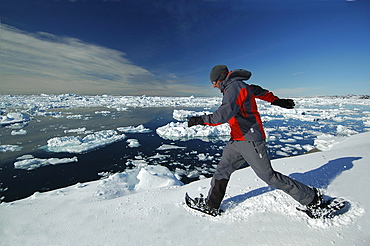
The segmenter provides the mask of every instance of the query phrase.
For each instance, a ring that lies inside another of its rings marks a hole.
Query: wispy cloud
[[[306,71],[302,72],[298,72],[291,74],[294,76],[295,76],[303,74],[311,72],[309,71]]]
[[[171,75],[163,79],[159,79],[150,71],[134,64],[127,59],[125,53],[97,45],[84,42],[78,39],[69,37],[62,37],[43,32],[33,33],[28,33],[7,25],[1,25],[1,50],[0,54],[1,60],[0,67],[1,81],[0,90],[2,94],[43,93],[68,93],[95,94],[108,93],[113,94],[136,95],[144,94],[151,95],[177,95],[188,93],[186,88],[176,76]]]

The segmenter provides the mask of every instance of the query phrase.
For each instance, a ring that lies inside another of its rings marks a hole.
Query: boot
[[[323,196],[319,190],[315,188],[314,187],[315,195],[315,196],[313,200],[310,204],[306,205],[306,210],[311,214],[313,218],[320,218],[322,215],[322,211],[327,205],[323,200]]]

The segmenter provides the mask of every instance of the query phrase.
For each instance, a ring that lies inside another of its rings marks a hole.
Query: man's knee
[[[270,186],[275,187],[278,183],[279,185],[280,181],[278,177],[278,173],[274,171],[270,172],[260,173],[258,173],[257,174],[257,176],[263,181]]]

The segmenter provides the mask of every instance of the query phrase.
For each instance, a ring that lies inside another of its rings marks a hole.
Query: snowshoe
[[[339,215],[339,211],[346,207],[347,202],[344,199],[340,198],[329,198],[328,200],[324,200],[322,194],[316,189],[315,188],[316,196],[314,200],[311,204],[301,207],[297,207],[297,210],[306,213],[310,218],[317,219],[324,218],[324,219],[328,218],[332,218],[337,215]]]
[[[220,215],[222,211],[220,210],[209,206],[206,201],[206,197],[205,199],[201,193],[199,198],[192,198],[186,193],[185,197],[185,201],[188,207],[190,208],[201,212],[215,217],[216,216]]]

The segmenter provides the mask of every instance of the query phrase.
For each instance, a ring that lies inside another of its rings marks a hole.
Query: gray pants
[[[299,182],[274,170],[273,169],[266,150],[265,141],[232,141],[234,140],[228,142],[223,152],[222,158],[217,167],[217,169],[213,176],[210,189],[207,197],[209,205],[215,208],[219,208],[225,194],[227,185],[231,175],[234,171],[240,168],[244,164],[251,167],[258,177],[260,178],[270,186],[274,188],[279,189],[290,195],[294,199],[303,205],[307,205],[313,201],[315,194],[314,190],[306,185]]]

